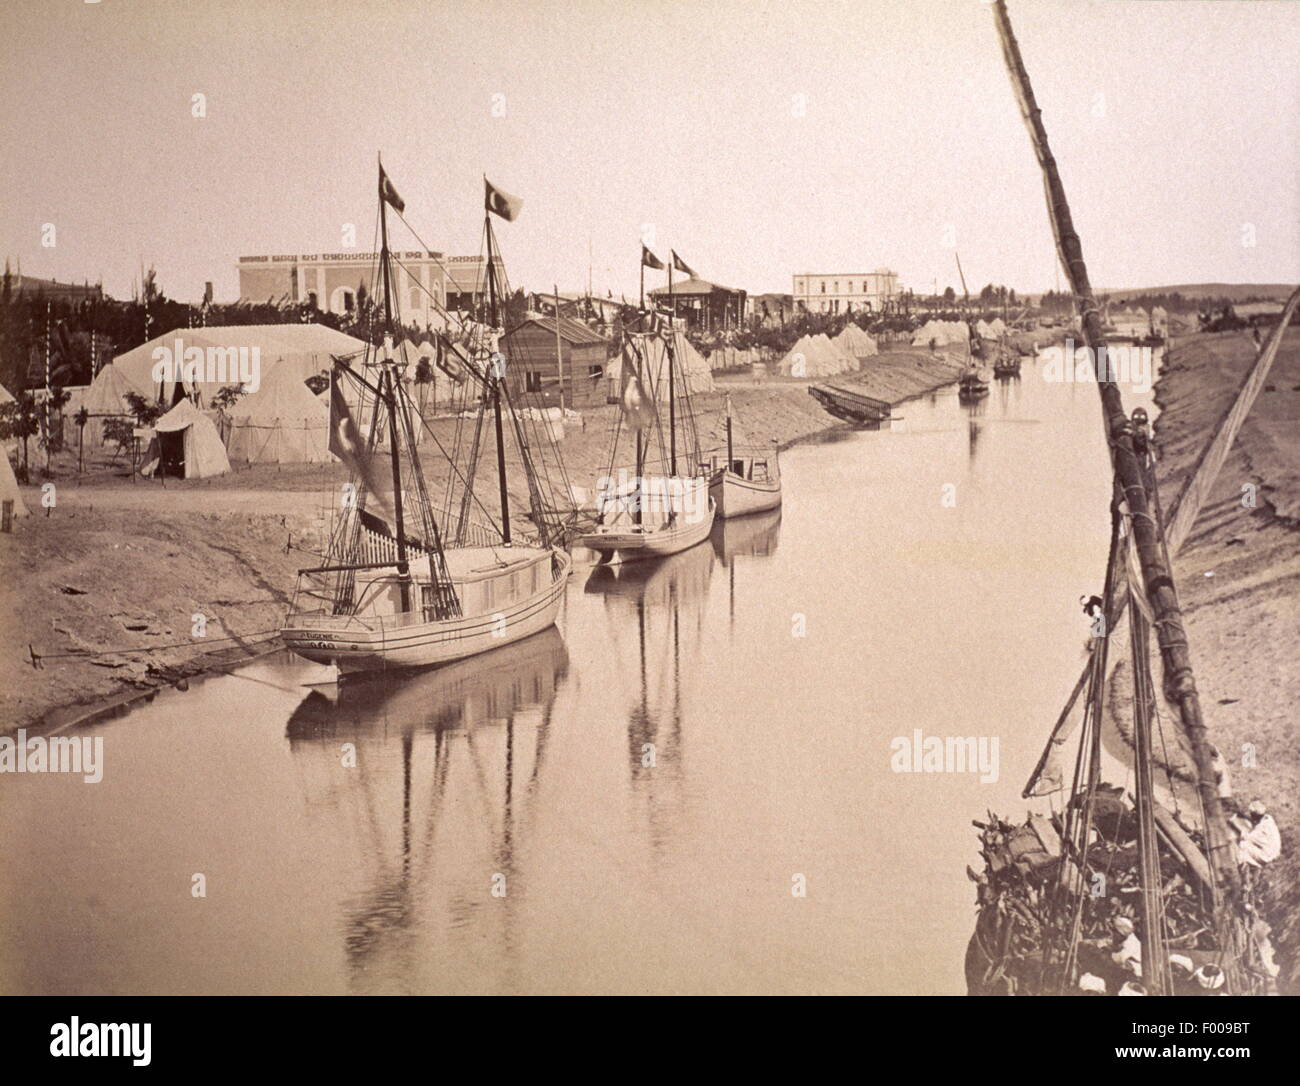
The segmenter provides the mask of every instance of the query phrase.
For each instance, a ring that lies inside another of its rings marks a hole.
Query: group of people
[[[1142,946],[1131,917],[1119,913],[1110,920],[1110,938],[1087,941],[1080,951],[1081,973],[1077,983],[1080,994],[1135,996],[1149,994],[1143,983]],[[1276,822],[1262,801],[1256,799],[1243,809],[1227,795],[1222,798],[1230,811],[1229,824],[1236,834],[1237,858],[1248,879],[1281,855],[1281,836]],[[1227,995],[1226,974],[1213,960],[1213,952],[1170,950],[1168,957],[1174,995]],[[1257,918],[1255,936],[1263,968],[1275,978],[1279,971],[1273,959],[1268,926]]]

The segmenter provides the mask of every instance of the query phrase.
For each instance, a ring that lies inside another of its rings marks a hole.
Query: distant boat
[[[975,400],[988,395],[990,382],[989,376],[986,370],[970,367],[962,374],[959,380],[959,398],[963,400]]]
[[[1019,355],[1003,352],[993,366],[993,375],[998,378],[1019,377],[1021,370],[1021,360]]]
[[[701,462],[685,374],[680,374],[672,332],[630,332],[621,358],[619,398],[628,427],[634,432],[635,466],[631,480],[614,485],[613,479],[597,499],[597,524],[574,541],[598,553],[603,563],[617,555],[623,561],[672,555],[694,546],[708,537],[717,509],[709,490],[709,480]],[[647,475],[648,433],[657,435],[660,455],[657,463],[667,468],[666,473]],[[666,435],[659,409],[661,398],[668,408]],[[615,432],[611,464],[617,453],[619,427]],[[690,446],[679,457],[678,436]],[[679,435],[683,419],[692,421],[688,432]],[[679,470],[679,462],[696,466],[696,471]]]
[[[888,402],[872,398],[837,385],[812,385],[807,392],[831,415],[856,425],[878,424],[890,418],[892,407]]]
[[[709,460],[709,494],[716,508],[717,516],[723,518],[744,516],[777,508],[782,502],[782,490],[777,450],[736,450],[733,444],[733,415],[730,394],[726,400],[726,458],[715,453]]]

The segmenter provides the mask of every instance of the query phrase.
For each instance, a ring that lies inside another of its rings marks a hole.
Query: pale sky
[[[781,3],[679,0],[529,2],[365,0],[7,0],[0,8],[0,248],[30,275],[103,282],[110,294],[127,297],[140,264],[154,264],[167,295],[196,301],[210,279],[220,302],[235,299],[240,254],[339,252],[344,224],[355,222],[360,249],[373,237],[376,151],[407,203],[407,215],[431,247],[462,256],[480,252],[482,173],[526,202],[520,220],[497,227],[513,286],[585,290],[590,242],[594,289],[636,296],[640,231],[650,223],[660,256],[675,248],[703,277],[751,291],[790,291],[792,274],[865,272],[887,265],[917,292],[957,283],[952,236],[972,291],[992,280],[1029,292],[1053,286],[1055,264],[1038,169],[1009,87],[988,5],[979,0],[787,0]],[[1117,288],[1189,282],[1293,282],[1300,278],[1297,183],[1300,178],[1300,3],[1011,0],[1010,12],[1063,174],[1094,285]],[[43,223],[56,225],[56,247],[41,247]],[[206,95],[206,118],[191,115],[193,94]]]

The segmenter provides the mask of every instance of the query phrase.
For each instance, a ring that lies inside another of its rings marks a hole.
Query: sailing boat
[[[442,664],[499,648],[554,625],[571,563],[567,553],[549,544],[544,523],[538,541],[517,540],[512,530],[503,437],[503,412],[513,412],[494,332],[468,354],[447,336],[442,343],[458,372],[473,378],[492,407],[496,431],[500,512],[499,539],[481,532],[471,545],[446,546],[430,500],[418,453],[416,422],[423,425],[402,379],[408,369],[405,339],[394,341],[398,328],[393,268],[388,245],[387,208],[406,207],[379,165],[379,210],[382,244],[378,269],[383,301],[384,336],[379,350],[369,344],[360,359],[335,358],[331,379],[331,448],[351,469],[350,485],[334,522],[325,563],[301,571],[280,637],[292,651],[310,660],[333,665],[340,673]],[[503,204],[499,193],[487,183],[485,225],[490,313],[493,330],[500,326],[500,303],[491,212],[513,220],[515,207]],[[343,382],[350,382],[357,397],[359,418],[353,418]],[[391,492],[380,480],[391,475]]]
[[[1275,992],[1278,971],[1251,880],[1243,878],[1235,824],[1228,822],[1226,778],[1209,741],[1196,687],[1170,557],[1185,539],[1282,340],[1282,331],[1300,300],[1297,290],[1278,328],[1204,452],[1166,527],[1155,480],[1154,455],[1144,411],[1125,414],[1119,390],[1112,381],[1098,381],[1114,474],[1111,541],[1102,598],[1095,601],[1094,649],[1024,794],[1035,795],[1076,701],[1087,690],[1070,797],[1063,814],[1013,825],[993,815],[979,823],[984,871],[966,870],[977,886],[978,916],[965,961],[970,994],[1018,994],[1074,991],[1083,994],[1260,994]],[[1079,304],[1085,341],[1095,351],[1105,340],[1078,237],[1003,0],[996,0],[994,16],[1014,90],[1041,166],[1059,255]],[[1107,708],[1108,655],[1126,609],[1132,658],[1132,794],[1102,782],[1102,729]],[[1162,703],[1192,754],[1197,802],[1181,813],[1165,806],[1155,777],[1162,768],[1172,794],[1173,769],[1156,764],[1155,744]],[[1152,677],[1152,631],[1165,674],[1161,688]]]
[[[575,541],[596,552],[605,563],[618,554],[621,560],[672,555],[701,543],[710,533],[716,510],[715,499],[709,494],[709,479],[700,458],[685,375],[680,373],[672,330],[628,333],[620,361],[622,415],[616,428],[610,458],[611,467],[597,500],[596,526]],[[634,431],[635,469],[630,480],[622,469],[616,482],[612,474],[623,420]],[[679,429],[690,446],[690,457],[678,456]],[[658,461],[647,460],[651,442],[649,435],[657,439]],[[652,462],[667,468],[666,473],[647,475],[646,469]],[[662,399],[668,405],[666,436],[659,408]],[[678,472],[682,460],[696,468]]]
[[[733,413],[731,397],[727,394],[725,411],[726,451],[725,459],[714,453],[709,460],[709,493],[720,518],[744,516],[780,507],[782,496],[778,453],[775,448],[768,452],[761,450],[741,450],[738,455],[733,442]]]

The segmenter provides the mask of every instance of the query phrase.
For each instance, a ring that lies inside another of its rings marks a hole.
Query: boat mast
[[[726,404],[726,418],[725,422],[726,428],[727,456],[727,470],[731,470],[732,464],[734,463],[733,448],[732,412],[730,395],[728,394]]]
[[[499,484],[499,491],[502,521],[502,541],[506,547],[512,546],[501,406],[501,383],[504,378],[504,367],[496,357],[499,351],[493,351],[488,370],[491,375]],[[488,265],[489,311],[493,338],[499,325],[499,302],[495,271],[494,240],[490,210],[485,198],[485,224]]]
[[[1112,379],[1097,382],[1113,470],[1124,492],[1144,584],[1131,587],[1150,603],[1163,663],[1165,695],[1178,706],[1181,724],[1193,750],[1197,768],[1198,788],[1205,819],[1207,854],[1216,881],[1214,902],[1221,949],[1228,950],[1231,928],[1228,906],[1238,902],[1241,882],[1216,781],[1215,770],[1194,679],[1183,620],[1161,534],[1150,501],[1131,423],[1124,411],[1121,393]],[[1086,344],[1095,354],[1105,346],[1101,320],[1056,163],[1003,0],[996,0],[994,17],[1014,92],[1045,179],[1045,188],[1058,254],[1076,301]]]
[[[411,610],[410,573],[405,540],[397,414],[397,388],[390,351],[393,344],[392,285],[386,221],[386,201],[383,184],[384,174],[380,160],[378,189],[381,231],[380,271],[384,303],[385,329],[380,388],[388,408],[391,462],[393,482],[393,501],[401,608],[403,613]]]
[[[668,336],[666,340],[668,367],[669,431],[670,429],[670,476],[675,477],[677,473],[676,436],[675,425],[676,420],[674,375],[675,365],[675,341],[670,317],[670,324]]]

